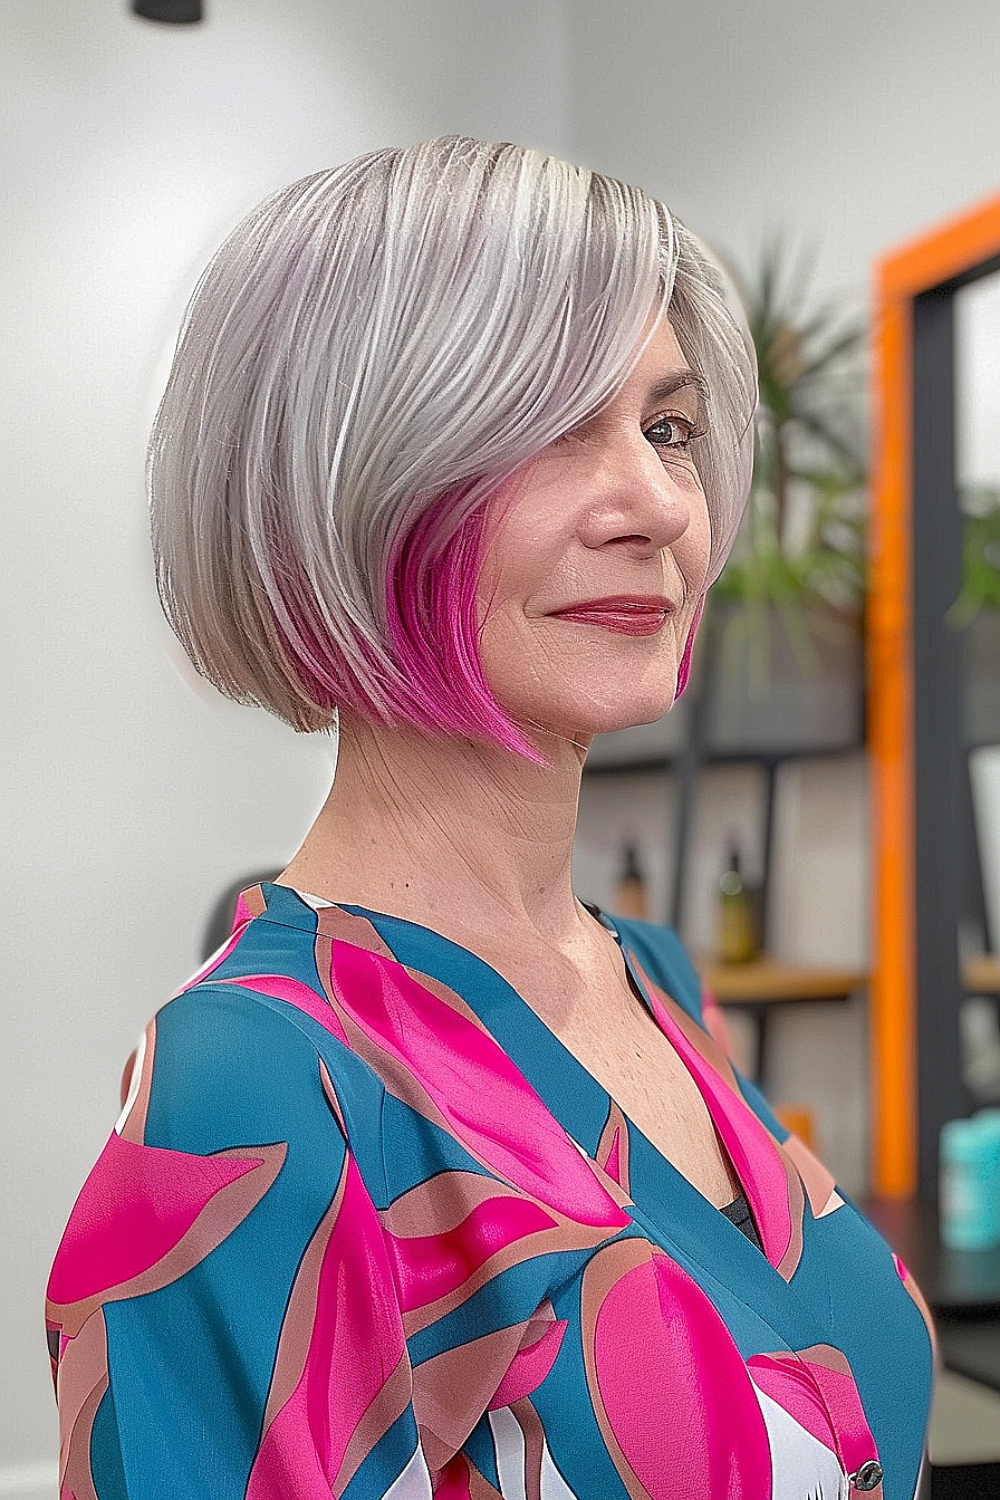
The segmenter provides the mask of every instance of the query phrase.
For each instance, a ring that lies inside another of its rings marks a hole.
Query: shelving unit
[[[763,770],[761,802],[761,932],[767,937],[779,773],[785,763],[829,758],[857,752],[864,744],[862,694],[858,685],[856,718],[836,743],[818,743],[804,732],[799,743],[767,746],[714,748],[707,741],[720,640],[709,619],[689,697],[668,715],[663,727],[664,738],[670,736],[660,753],[653,753],[655,726],[646,726],[618,737],[627,747],[630,735],[638,752],[615,759],[602,755],[585,770],[588,777],[655,771],[676,777],[677,791],[671,855],[673,873],[669,921],[677,930],[683,929],[694,802],[703,770],[725,765],[753,765]],[[770,1020],[777,1008],[820,1002],[843,1002],[867,983],[867,973],[851,966],[789,964],[765,954],[752,963],[721,964],[708,957],[697,962],[703,981],[720,1005],[736,1008],[751,1018],[757,1037],[757,1080],[766,1088],[769,1080]],[[679,718],[667,728],[676,713]]]
[[[782,765],[793,762],[833,759],[858,752],[862,747],[860,742],[833,746],[785,747],[766,750],[739,750],[711,751],[693,756],[687,743],[669,752],[587,763],[585,774],[588,778],[641,773],[658,773],[678,777],[678,811],[674,822],[671,861],[673,875],[670,908],[665,919],[678,930],[683,924],[686,893],[684,875],[690,843],[693,800],[701,770],[720,767],[748,765],[758,767],[764,772],[761,805],[761,858],[762,897],[761,926],[766,932],[771,869],[773,858],[778,775]]]

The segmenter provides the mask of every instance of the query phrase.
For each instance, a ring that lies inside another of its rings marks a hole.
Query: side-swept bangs
[[[685,354],[709,385],[710,429],[698,457],[713,524],[712,578],[718,574],[746,499],[754,392],[753,361],[698,244],[664,207],[637,189],[533,150],[449,136],[404,150],[381,150],[303,179],[271,196],[239,225],[208,265],[189,305],[150,443],[148,473],[157,584],[165,614],[196,669],[228,697],[265,707],[300,732],[325,728],[341,706],[382,724],[487,738],[538,761],[538,754],[493,698],[479,665],[476,588],[498,501],[513,493],[522,467],[552,440],[590,417],[612,398],[635,362],[653,308],[670,314]]]

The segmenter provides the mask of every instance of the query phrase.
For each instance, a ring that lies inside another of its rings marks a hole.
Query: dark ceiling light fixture
[[[132,11],[138,16],[154,21],[178,24],[187,24],[203,21],[203,7],[202,0],[132,0]]]

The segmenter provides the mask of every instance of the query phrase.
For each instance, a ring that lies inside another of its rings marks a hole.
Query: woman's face
[[[710,548],[709,518],[694,458],[704,421],[701,382],[687,366],[670,323],[663,321],[650,340],[637,366],[611,404],[593,419],[548,446],[529,467],[487,553],[479,590],[482,614],[481,657],[488,684],[509,716],[585,744],[593,734],[657,720],[672,705],[680,662],[706,578]]]

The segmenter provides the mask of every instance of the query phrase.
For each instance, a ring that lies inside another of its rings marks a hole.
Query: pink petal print
[[[636,1480],[651,1500],[677,1500],[678,1493],[694,1496],[726,1496],[728,1500],[764,1500],[771,1492],[770,1454],[766,1428],[747,1368],[725,1324],[707,1296],[679,1266],[646,1242],[625,1240],[597,1254],[585,1274],[584,1303],[599,1298],[592,1324],[585,1305],[585,1333],[592,1326],[592,1352],[588,1364],[588,1379],[606,1442],[628,1492],[635,1495]]]
[[[341,1009],[375,1044],[403,1063],[416,1076],[461,1142],[499,1175],[575,1221],[612,1230],[624,1227],[631,1221],[600,1184],[591,1167],[494,1039],[457,1009],[409,975],[401,965],[346,943],[331,943],[331,983]]]
[[[844,1368],[836,1369],[820,1361],[808,1360],[809,1367],[820,1389],[833,1421],[838,1454],[847,1472],[854,1472],[865,1463],[878,1457],[875,1441],[867,1422],[855,1380],[846,1360],[840,1355]],[[811,1351],[802,1353],[805,1360]]]
[[[611,1100],[607,1118],[597,1145],[594,1158],[599,1167],[628,1194],[630,1190],[629,1156],[630,1152],[629,1127],[626,1118],[618,1105]]]
[[[789,1276],[793,1273],[801,1246],[801,1204],[797,1224],[794,1225],[789,1197],[789,1172],[778,1146],[752,1110],[695,1047],[658,996],[654,987],[646,980],[657,1021],[681,1057],[702,1094],[748,1198],[770,1263]],[[797,1175],[792,1174],[801,1199],[802,1192]]]
[[[338,1495],[369,1451],[410,1403],[411,1380],[395,1292],[378,1221],[352,1158],[347,1158],[335,1199],[313,1237],[296,1276],[282,1330],[264,1421],[264,1434],[247,1487],[246,1500],[282,1500],[292,1493],[300,1500],[330,1500],[331,1490]]]
[[[757,1386],[788,1413],[813,1437],[833,1452],[837,1452],[836,1439],[821,1391],[807,1364],[795,1355],[761,1355],[752,1357],[746,1361]]]
[[[475,1206],[461,1223],[449,1231],[416,1237],[400,1237],[385,1231],[385,1239],[395,1267],[401,1308],[405,1313],[434,1301],[461,1285],[483,1264],[499,1251],[518,1240],[555,1226],[556,1221],[535,1204],[517,1198],[495,1197]]]
[[[797,1352],[754,1356],[747,1362],[757,1386],[793,1416],[807,1431],[835,1453],[847,1474],[878,1457],[875,1441],[867,1422],[856,1383],[845,1356],[830,1346],[819,1345]]]
[[[450,1460],[446,1466],[435,1474],[433,1492],[434,1500],[472,1500],[470,1488],[470,1472],[468,1460],[459,1452]]]
[[[550,1372],[560,1349],[568,1324],[566,1320],[557,1320],[553,1320],[546,1325],[535,1341],[519,1350],[489,1404],[489,1409],[493,1410],[508,1406],[533,1393],[543,1382]]]
[[[161,1261],[190,1231],[218,1194],[261,1167],[276,1148],[247,1148],[239,1155],[202,1156],[140,1145],[113,1133],[80,1193],[69,1220],[49,1281],[48,1300],[55,1305],[76,1303],[133,1281]],[[235,1216],[227,1215],[225,1234],[230,1232],[262,1195],[243,1195]]]

